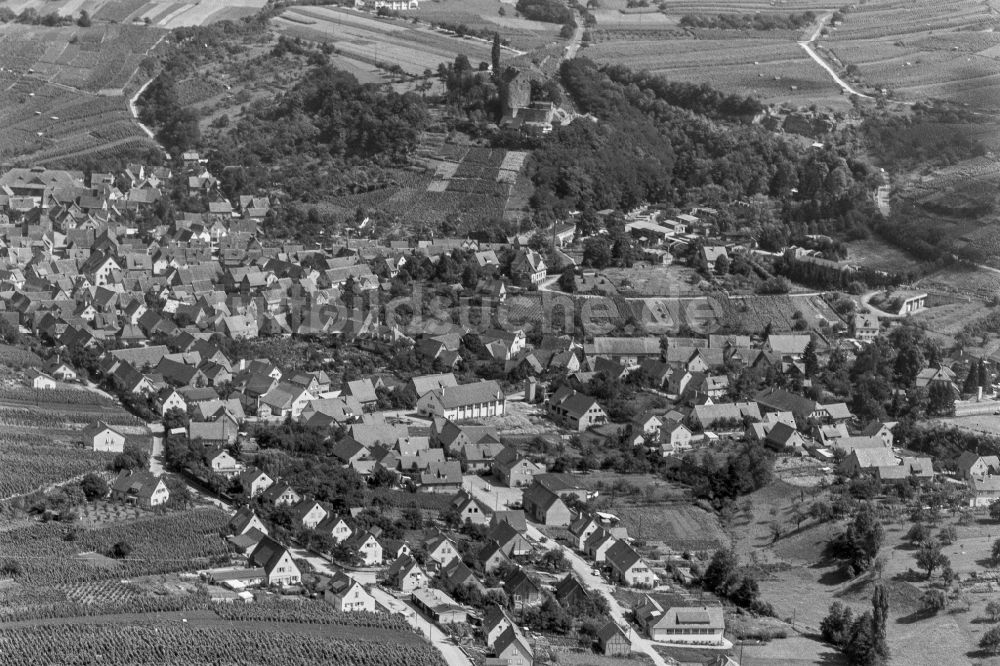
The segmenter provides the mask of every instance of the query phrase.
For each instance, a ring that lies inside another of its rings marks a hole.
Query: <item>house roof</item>
[[[287,551],[282,545],[270,537],[265,535],[258,543],[252,552],[249,559],[254,565],[262,567],[269,573],[275,568],[282,557]]]
[[[608,550],[605,555],[606,559],[619,571],[626,571],[642,560],[638,554],[633,548],[623,541],[618,540]]]

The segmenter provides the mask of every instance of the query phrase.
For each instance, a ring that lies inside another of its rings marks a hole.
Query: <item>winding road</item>
[[[818,39],[827,21],[833,16],[829,12],[819,17],[813,31],[808,40],[798,42],[799,46],[803,48],[810,57],[825,70],[837,85],[846,93],[866,99],[872,99],[872,97],[859,91],[852,87],[840,77],[833,69],[816,51],[813,46],[815,41]]]

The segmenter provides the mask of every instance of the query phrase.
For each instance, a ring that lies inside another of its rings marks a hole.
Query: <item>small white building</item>
[[[95,451],[112,452],[119,453],[123,451],[126,439],[123,434],[112,428],[102,421],[98,421],[97,423],[85,429],[82,434],[84,445]]]

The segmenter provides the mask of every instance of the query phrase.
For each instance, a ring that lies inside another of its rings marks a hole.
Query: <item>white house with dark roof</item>
[[[501,416],[505,413],[506,401],[504,393],[497,381],[489,380],[445,388],[433,389],[417,400],[416,406],[418,413],[429,416],[440,416],[450,420],[459,420],[497,416]]]
[[[268,585],[276,585],[281,586],[300,583],[301,579],[301,574],[290,553],[285,547],[270,537],[265,535],[250,554],[249,559],[250,566],[262,567],[265,571],[265,580]]]
[[[82,434],[82,438],[85,446],[95,451],[114,452],[123,452],[126,439],[124,434],[106,424],[102,421],[98,421],[97,423],[90,426],[85,429]]]

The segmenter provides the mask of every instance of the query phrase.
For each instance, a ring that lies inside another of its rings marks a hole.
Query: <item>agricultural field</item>
[[[377,207],[404,223],[439,223],[455,213],[469,223],[482,223],[492,219],[503,219],[513,186],[522,170],[527,156],[526,152],[441,143],[426,141],[419,150],[426,172],[396,170],[392,185],[365,193],[336,197],[329,202],[328,209],[350,214],[358,207]]]
[[[76,16],[82,11],[87,11],[95,22],[148,24],[153,26],[171,29],[178,27],[203,25],[220,20],[234,20],[255,14],[265,6],[267,0],[199,0],[195,2],[173,2],[169,0],[9,0],[3,3],[17,13],[27,9],[34,9],[41,14],[56,12],[64,16]]]
[[[8,24],[0,26],[0,83],[0,159],[27,164],[44,164],[87,154],[111,155],[128,150],[145,151],[156,149],[156,145],[132,119],[126,97],[142,83],[139,71],[143,61],[162,39],[165,32],[143,26],[97,25],[91,28],[64,27],[56,28]]]
[[[381,19],[358,12],[318,6],[289,8],[272,22],[279,33],[309,41],[331,44],[342,54],[355,60],[374,64],[397,65],[407,73],[416,76],[421,75],[427,70],[436,71],[440,63],[453,61],[458,54],[465,54],[474,65],[490,61],[490,44],[484,40],[457,37],[422,25],[416,25],[399,20]]]
[[[638,266],[630,268],[612,268],[604,269],[592,277],[588,275],[579,280],[578,290],[583,291],[594,290],[607,293],[617,293],[629,296],[656,296],[661,297],[698,295],[702,293],[697,284],[701,281],[695,269],[680,265],[666,266]]]
[[[760,333],[769,323],[774,332],[791,332],[795,323],[794,313],[801,312],[802,318],[813,328],[820,326],[824,321],[832,325],[843,321],[820,296],[793,295],[758,295],[729,298],[720,294],[702,298],[691,298],[680,300],[665,298],[647,298],[629,302],[641,305],[649,314],[643,320],[651,319],[658,324],[666,325],[676,332],[678,326],[685,324],[694,330],[705,332]]]
[[[196,569],[229,562],[229,553],[219,532],[230,519],[227,514],[213,507],[193,509],[160,515],[148,513],[135,521],[110,523],[94,529],[77,529],[58,522],[39,523],[6,531],[0,543],[0,560],[18,561],[20,571],[13,576],[16,583],[41,586],[118,579]],[[134,548],[127,559],[113,560],[103,556],[113,545],[122,541],[127,542]],[[66,540],[68,530],[73,532],[74,538]]]
[[[600,63],[618,64],[659,74],[670,80],[698,83],[708,83],[727,92],[753,96],[770,103],[810,104],[815,102],[838,109],[850,106],[825,71],[812,61],[793,39],[779,40],[755,35],[753,39],[726,38],[704,39],[681,38],[671,39],[649,39],[640,34],[637,39],[619,39],[613,35],[606,41],[599,41],[580,53]]]
[[[121,406],[100,394],[80,388],[63,388],[41,391],[19,386],[0,386],[0,499],[21,495],[82,475],[87,472],[103,470],[115,458],[113,454],[95,452],[82,447],[80,431],[99,419],[121,430],[129,442],[147,446],[150,441],[149,431],[143,422],[125,411]]]
[[[698,507],[687,504],[657,504],[645,506],[615,503],[609,507],[609,511],[621,519],[621,524],[628,529],[629,536],[641,540],[662,542],[675,551],[709,551],[727,545],[729,540],[721,529],[715,516]]]
[[[918,269],[922,264],[904,251],[877,238],[872,237],[864,240],[851,241],[847,243],[848,256],[847,261],[852,265],[857,265],[874,270],[904,273]]]
[[[821,43],[834,56],[830,59],[845,69],[849,64],[858,68],[857,78],[865,87],[890,89],[894,97],[908,100],[928,98],[947,99],[980,108],[993,109],[1000,107],[1000,73],[997,68],[997,59],[1000,55],[1000,36],[993,31],[997,21],[994,10],[984,0],[950,0],[946,2],[885,0],[876,0],[853,8],[846,17]]]
[[[428,23],[443,23],[464,25],[473,30],[485,30],[499,32],[505,40],[509,40],[511,47],[520,50],[529,50],[541,47],[558,41],[559,25],[529,20],[519,17],[512,2],[501,2],[497,0],[429,0],[420,3],[419,9],[406,12],[406,18],[413,17]],[[505,15],[500,15],[501,7]]]
[[[263,631],[225,626],[206,628],[176,624],[145,625],[120,623],[112,625],[95,625],[41,626],[0,631],[0,640],[5,647],[0,664],[19,664],[31,662],[73,664],[89,663],[94,654],[102,655],[101,663],[113,666],[143,663],[235,663],[251,665],[279,663],[297,666],[320,663],[335,663],[347,666],[443,666],[444,662],[435,648],[421,643],[404,645],[372,641],[349,641],[312,635],[297,635],[293,641],[280,631]]]

